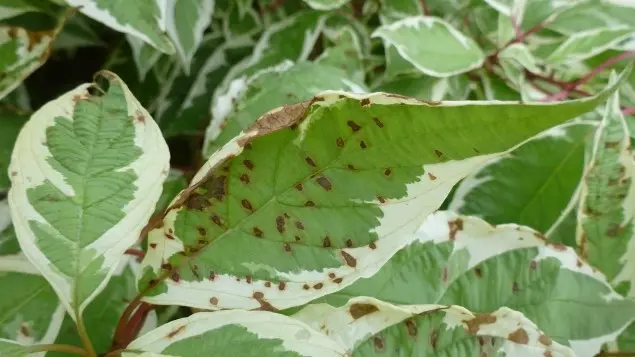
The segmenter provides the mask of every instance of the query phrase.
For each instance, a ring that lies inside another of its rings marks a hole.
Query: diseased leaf
[[[75,320],[95,296],[104,288],[126,249],[136,241],[141,230],[153,211],[169,167],[169,152],[158,128],[148,113],[136,100],[122,81],[113,73],[102,71],[98,78],[105,85],[84,84],[48,103],[38,110],[23,127],[17,139],[10,166],[12,188],[9,192],[9,199],[15,227],[23,252],[51,284],[69,313]]]
[[[634,301],[624,299],[611,289],[603,275],[577,257],[573,249],[559,244],[547,244],[541,234],[527,227],[514,224],[494,226],[476,217],[462,216],[446,211],[439,211],[429,217],[411,240],[372,277],[359,280],[352,285],[334,294],[324,297],[324,301],[333,306],[344,306],[351,296],[370,296],[390,303],[407,305],[426,304],[459,305],[471,311],[485,313],[504,307],[518,311],[532,321],[550,337],[559,343],[570,346],[581,356],[594,356],[603,344],[609,341],[633,319]]]
[[[547,62],[552,64],[569,63],[584,60],[607,50],[635,33],[635,28],[627,26],[617,26],[619,27],[597,29],[580,32],[573,34],[547,58]]]
[[[44,63],[48,57],[52,40],[54,35],[52,31],[39,32],[29,31],[20,27],[0,26],[0,72],[2,75],[0,78],[0,99],[4,98],[7,94],[19,86],[21,82]]]
[[[166,0],[166,30],[173,42],[185,73],[189,75],[191,62],[196,51],[200,45],[203,39],[203,34],[210,25],[214,8],[215,0]]]
[[[438,77],[448,77],[480,67],[485,57],[482,51],[474,41],[464,35],[442,19],[434,17],[415,16],[403,19],[389,25],[381,26],[371,36],[382,38],[387,45],[394,46],[398,53],[420,71],[428,75]],[[425,42],[425,46],[418,45]]]
[[[237,135],[252,125],[259,115],[282,105],[295,103],[311,99],[314,95],[327,90],[339,90],[356,93],[365,93],[366,89],[363,83],[356,83],[351,79],[347,78],[346,72],[330,66],[309,62],[295,64],[287,60],[276,66],[259,71],[249,78],[243,79],[238,79],[231,84],[229,92],[221,96],[212,109],[212,120],[207,130],[205,140],[205,155],[209,156]]]
[[[174,46],[168,37],[165,33],[165,18],[167,10],[165,1],[157,0],[134,1],[126,0],[65,0],[69,6],[78,8],[85,15],[117,31],[132,35],[139,38],[153,46],[164,53],[173,54],[175,50]]]
[[[184,189],[188,186],[187,180],[184,176],[182,171],[175,169],[171,169],[164,183],[161,195],[156,205],[155,209],[155,213],[165,210],[169,205],[172,200]]]
[[[319,94],[310,101],[289,105],[270,111],[213,155],[195,176],[189,187],[177,197],[163,219],[149,234],[150,248],[143,263],[147,268],[139,291],[148,291],[150,282],[162,292],[143,299],[154,304],[176,304],[208,309],[242,308],[282,309],[298,305],[348,286],[359,278],[371,275],[401,246],[410,239],[425,217],[439,207],[455,183],[475,168],[544,130],[594,108],[611,90],[597,97],[555,104],[534,104],[467,102],[441,104],[381,93],[362,95],[331,91]]]
[[[503,354],[507,356],[532,356],[575,357],[571,349],[555,342],[541,331],[538,327],[521,313],[505,307],[486,313],[475,313],[456,305],[439,305],[435,304],[402,306],[394,305],[369,297],[357,297],[349,300],[345,306],[335,308],[326,304],[310,305],[292,316],[327,335],[350,350],[354,350],[353,357],[362,357],[394,355],[405,355],[413,357],[436,356],[451,356],[461,354],[486,356]]]
[[[54,342],[60,330],[65,311],[54,291],[45,279],[41,276],[36,268],[21,254],[0,256],[0,286],[4,287],[0,301],[0,339],[6,339],[16,341],[24,345],[49,344]],[[33,354],[42,357],[44,353]],[[0,355],[7,356],[1,352]]]
[[[448,209],[461,214],[478,216],[492,224],[515,223],[531,227],[545,234],[558,219],[563,211],[568,205],[580,182],[584,167],[584,152],[585,144],[592,135],[595,125],[568,123],[554,128],[535,138],[508,154],[491,161],[477,171],[471,174],[459,184]],[[571,237],[575,236],[572,230]]]
[[[590,161],[585,172],[581,190],[576,239],[580,254],[596,267],[600,269],[614,285],[625,284],[624,290],[631,297],[635,290],[635,263],[632,259],[634,246],[633,235],[633,222],[635,211],[634,201],[635,188],[632,182],[635,171],[635,162],[631,154],[629,132],[619,105],[619,95],[615,93],[609,101],[604,116],[595,136]]]
[[[196,313],[188,317],[173,321],[150,332],[130,343],[127,350],[144,351],[179,357],[204,356],[214,357],[221,356],[322,357],[340,357],[346,355],[346,349],[329,338],[297,320],[278,314],[262,311],[229,310],[225,311]],[[137,354],[124,352],[122,357],[137,356]]]

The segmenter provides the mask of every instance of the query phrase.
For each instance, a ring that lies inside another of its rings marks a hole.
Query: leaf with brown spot
[[[349,312],[352,317],[356,320],[362,317],[375,312],[379,311],[378,307],[375,305],[371,304],[367,304],[355,303],[357,304],[352,304],[349,308]]]

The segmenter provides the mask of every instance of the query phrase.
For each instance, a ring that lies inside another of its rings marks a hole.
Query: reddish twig
[[[603,70],[613,65],[618,62],[631,57],[635,57],[635,51],[627,51],[629,52],[624,52],[616,56],[612,57],[605,61],[601,64],[596,67],[586,75],[580,79],[574,82],[575,87],[579,86],[587,82],[594,77]]]
[[[635,107],[624,107],[622,110],[623,114],[626,115],[631,115],[635,116]]]
[[[420,0],[420,4],[424,15],[427,16],[431,15],[430,14],[429,8],[428,8],[425,0]]]

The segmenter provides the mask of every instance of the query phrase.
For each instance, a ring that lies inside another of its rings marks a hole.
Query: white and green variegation
[[[436,77],[447,77],[466,72],[481,66],[485,57],[484,53],[472,39],[464,35],[443,19],[435,17],[419,16],[414,16],[402,19],[391,24],[382,26],[373,32],[372,37],[380,37],[387,46],[393,46],[401,57],[412,64],[415,68],[425,74]],[[423,42],[426,46],[420,46]]]
[[[601,28],[576,33],[570,36],[548,57],[546,61],[551,64],[569,64],[578,61],[584,60],[599,54],[615,46],[625,39],[635,34],[635,29],[631,26],[617,26],[613,27]]]
[[[169,171],[169,151],[159,129],[148,113],[137,101],[124,83],[114,73],[99,72],[98,79],[106,82],[104,88],[94,84],[83,84],[41,107],[23,127],[17,139],[9,168],[12,186],[9,192],[9,201],[13,222],[22,251],[52,285],[69,313],[76,321],[86,306],[104,288],[127,248],[133,244],[150,216],[161,193],[163,182]]]
[[[208,355],[243,356],[252,355],[278,357],[290,356],[323,357],[341,357],[347,354],[346,348],[300,321],[280,314],[263,311],[228,310],[216,312],[202,312],[165,324],[130,343],[126,348],[132,352],[123,352],[122,357],[138,356],[138,352],[148,352],[171,356],[188,357],[195,355]]]

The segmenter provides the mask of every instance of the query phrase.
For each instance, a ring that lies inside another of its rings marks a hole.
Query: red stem
[[[136,256],[138,261],[139,261],[143,260],[145,256],[145,252],[141,250],[137,249],[130,248],[125,251],[125,254],[129,255]]]
[[[423,13],[425,16],[429,16],[430,14],[429,8],[428,8],[426,3],[425,0],[420,0],[421,8],[422,6]]]
[[[634,115],[635,117],[635,107],[626,107],[622,109],[623,114],[626,115]]]
[[[624,52],[607,60],[595,68],[586,75],[580,79],[574,82],[574,88],[583,84],[587,82],[594,77],[603,70],[609,67],[618,62],[631,57],[635,57],[635,50],[633,51]]]

